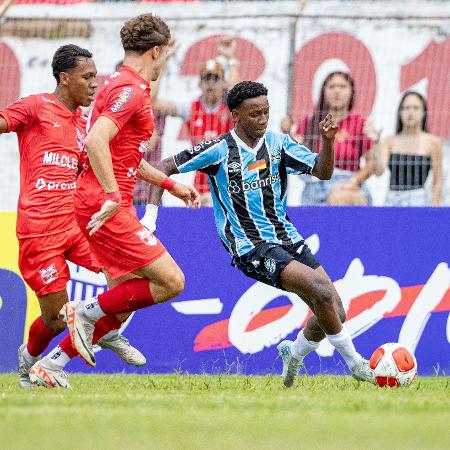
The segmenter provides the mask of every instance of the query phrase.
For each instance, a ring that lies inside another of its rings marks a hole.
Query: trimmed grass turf
[[[0,447],[6,449],[140,449],[228,449],[233,450],[274,449],[449,449],[450,435],[450,378],[419,378],[407,389],[380,389],[366,383],[358,383],[347,377],[299,377],[295,387],[288,390],[282,387],[279,377],[208,376],[172,375],[71,375],[72,390],[19,389],[15,374],[0,375]]]

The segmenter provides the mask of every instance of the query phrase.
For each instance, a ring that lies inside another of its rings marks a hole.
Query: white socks
[[[101,308],[99,304],[97,296],[93,298],[84,301],[84,313],[87,318],[93,322],[95,322],[100,319],[106,315]]]
[[[315,350],[320,346],[320,342],[316,342],[307,340],[304,335],[302,330],[298,334],[296,339],[291,346],[291,350],[292,356],[302,362],[305,356],[309,353]]]
[[[39,360],[40,357],[38,356],[34,356],[29,353],[28,350],[27,346],[26,346],[22,353],[23,356],[25,360],[28,364],[32,365]]]
[[[344,326],[339,334],[333,335],[326,335],[329,341],[336,349],[341,355],[344,359],[350,369],[352,369],[361,361],[362,357],[356,350],[352,341],[350,335]]]
[[[55,366],[55,368],[59,369],[63,369],[68,362],[70,361],[70,357],[63,351],[59,345],[49,352],[49,353],[46,357],[51,364]]]

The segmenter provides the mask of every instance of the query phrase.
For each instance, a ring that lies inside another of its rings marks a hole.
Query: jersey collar
[[[231,134],[234,139],[240,148],[241,147],[242,147],[248,151],[256,154],[260,148],[261,148],[264,143],[265,139],[265,133],[264,135],[257,143],[255,147],[253,148],[250,147],[239,138],[235,131],[235,129],[231,129]]]
[[[150,89],[150,85],[148,81],[143,78],[138,72],[129,66],[125,65],[124,65],[118,70],[121,72],[123,71],[131,73],[131,74],[141,82],[145,84],[148,89]]]

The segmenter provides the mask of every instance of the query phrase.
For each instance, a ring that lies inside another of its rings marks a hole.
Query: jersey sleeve
[[[141,89],[137,86],[132,84],[126,85],[113,86],[106,95],[103,108],[99,115],[107,117],[115,123],[119,130],[131,119],[136,115],[138,115],[142,109],[144,99],[145,91]]]
[[[226,156],[226,142],[220,139],[216,139],[211,141],[203,141],[200,143],[173,156],[173,158],[179,172],[182,173],[188,172],[196,170],[201,170],[221,163]]]
[[[0,115],[4,117],[7,123],[8,127],[8,132],[15,132],[20,131],[32,123],[36,115],[36,108],[37,110],[36,100],[34,96],[23,98],[11,104],[7,107],[0,111]]]
[[[319,154],[312,152],[306,147],[299,144],[289,136],[287,134],[283,136],[284,161],[288,174],[311,174]]]

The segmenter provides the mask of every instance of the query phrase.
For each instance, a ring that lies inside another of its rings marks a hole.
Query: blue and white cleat
[[[295,378],[298,374],[303,365],[301,361],[292,356],[291,350],[291,346],[294,342],[287,340],[285,340],[278,344],[277,348],[280,356],[283,362],[283,370],[282,375],[283,383],[285,387],[292,387],[294,383]]]

